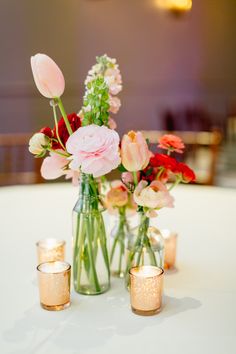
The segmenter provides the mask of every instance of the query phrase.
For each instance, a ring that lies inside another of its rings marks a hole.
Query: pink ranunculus
[[[128,171],[133,172],[137,171],[142,170],[148,165],[150,159],[150,155],[147,143],[144,137],[141,132],[130,131],[129,133],[124,135],[122,139],[121,148],[121,156],[123,165]]]
[[[72,160],[69,167],[76,171],[80,168],[83,173],[91,174],[95,177],[99,177],[104,175],[117,168],[120,163],[119,144],[119,136],[116,131],[110,129],[105,126],[100,126],[93,124],[80,128],[70,136],[66,144],[67,151],[72,155]]]
[[[171,151],[173,151],[179,153],[183,153],[185,146],[181,138],[175,135],[169,134],[165,134],[167,135],[163,135],[159,140],[159,144],[158,147]]]
[[[38,89],[42,95],[48,98],[52,98],[59,97],[63,94],[65,88],[65,84],[64,77],[60,69],[54,61],[48,56],[44,54],[37,54],[31,57],[31,66],[35,83]]]
[[[43,162],[41,166],[41,173],[42,177],[49,180],[58,178],[65,174],[64,168],[69,162],[67,158],[67,157],[62,156],[54,152],[50,152],[50,156],[46,157],[43,161]],[[63,150],[55,150],[59,152],[63,152]]]
[[[168,207],[172,209],[174,200],[173,198],[168,191],[165,185],[159,181],[153,181],[149,186],[147,181],[141,180],[143,181],[140,181],[136,188],[134,192],[134,201],[139,205],[147,208],[154,209],[160,209],[164,207]]]
[[[121,104],[121,103],[120,99],[116,97],[110,96],[109,101],[110,106],[109,111],[114,114],[115,114],[119,111]]]

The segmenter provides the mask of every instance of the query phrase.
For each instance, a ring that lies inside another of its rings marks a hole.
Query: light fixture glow
[[[185,12],[191,10],[192,6],[192,0],[156,0],[156,4],[161,8],[174,12],[178,13]]]

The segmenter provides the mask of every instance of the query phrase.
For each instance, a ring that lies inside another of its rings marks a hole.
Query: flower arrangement
[[[61,99],[65,86],[63,74],[55,62],[45,54],[38,54],[31,58],[31,65],[35,84],[42,95],[50,99],[55,124],[53,128],[44,127],[29,140],[29,151],[37,157],[44,157],[41,169],[42,176],[47,179],[54,179],[64,175],[68,178],[72,178],[74,184],[79,184],[80,197],[74,209],[74,255],[73,270],[75,290],[82,293],[91,294],[97,294],[107,290],[110,283],[110,277],[109,260],[106,242],[105,228],[101,212],[102,207],[99,192],[97,178],[103,176],[119,166],[121,161],[119,147],[120,138],[115,129],[115,123],[110,114],[119,112],[120,100],[115,96],[122,90],[122,82],[120,72],[116,60],[105,55],[96,58],[97,62],[90,71],[85,81],[85,94],[83,100],[83,105],[78,115],[74,113],[67,115]],[[58,121],[57,112],[58,108],[62,116]],[[97,264],[102,264],[103,269],[99,271]],[[80,183],[77,182],[80,176]]]
[[[149,218],[156,217],[160,209],[165,207],[172,208],[174,204],[174,199],[169,192],[181,182],[186,183],[194,181],[196,175],[186,164],[179,162],[171,155],[173,152],[181,154],[185,147],[181,139],[174,135],[169,134],[162,136],[159,140],[158,148],[165,152],[151,153],[148,144],[141,132],[131,131],[123,136],[121,143],[116,130],[116,123],[111,116],[119,111],[121,103],[117,95],[122,89],[122,79],[118,65],[115,60],[105,55],[96,58],[96,64],[91,68],[85,81],[85,93],[82,106],[78,114],[74,113],[67,114],[63,105],[61,97],[65,89],[65,82],[63,74],[55,62],[45,54],[37,54],[31,58],[31,65],[35,84],[42,95],[50,99],[54,122],[54,127],[43,127],[40,131],[33,135],[29,142],[29,150],[37,158],[43,158],[41,173],[45,179],[55,179],[64,175],[66,179],[71,178],[74,185],[79,185],[79,198],[74,208],[73,269],[74,286],[76,291],[85,294],[98,294],[108,290],[110,282],[110,267],[113,263],[113,257],[119,244],[119,260],[116,272],[119,277],[133,265],[145,264],[145,253],[149,258],[149,264],[163,266],[162,249],[159,231],[150,226]],[[105,204],[111,214],[116,212],[119,217],[119,221],[113,233],[113,242],[110,257],[107,250],[105,229],[102,214]],[[112,182],[105,199],[101,200],[101,191],[100,181],[108,173],[117,168],[122,171],[121,180]],[[128,211],[138,209],[140,220],[137,237],[132,237],[127,219]],[[125,241],[128,235],[129,258],[124,270]],[[57,118],[59,110],[61,117]]]
[[[162,136],[159,140],[158,148],[163,149],[166,153],[153,153],[149,151],[148,145],[141,132],[136,132],[132,131],[123,137],[121,144],[121,156],[123,168],[122,181],[133,196],[135,202],[138,206],[138,210],[140,213],[140,223],[138,229],[138,234],[136,240],[133,240],[129,246],[129,253],[126,274],[132,265],[138,265],[146,263],[145,254],[148,254],[149,258],[148,262],[152,265],[157,266],[163,266],[163,244],[160,233],[156,228],[150,227],[149,218],[158,216],[158,211],[165,207],[172,208],[174,205],[174,199],[169,192],[181,182],[188,183],[195,180],[195,174],[186,164],[179,162],[173,157],[169,156],[174,152],[181,154],[185,148],[184,144],[180,138],[174,135],[169,134]],[[169,188],[166,183],[175,178]]]

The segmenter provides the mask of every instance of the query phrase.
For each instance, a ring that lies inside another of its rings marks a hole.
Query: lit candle
[[[174,232],[169,231],[171,230],[164,229],[166,230],[161,230],[162,235],[164,239],[164,269],[172,269],[175,267],[176,255],[177,238],[177,234]]]
[[[162,301],[163,283],[163,279],[164,269],[153,266],[141,266],[139,267],[134,267],[130,269],[130,292],[131,306],[132,310],[135,314],[148,316],[149,315],[153,315],[157,313],[161,310]]]
[[[66,308],[70,305],[70,285],[71,267],[69,263],[57,261],[55,262],[48,262],[42,263],[37,267],[39,288],[40,300],[41,305],[44,309],[49,310],[55,311],[62,310]]]
[[[40,240],[40,241],[36,243],[37,248],[38,260],[38,264],[45,262],[54,261],[64,261],[65,257],[65,241],[52,238],[47,238],[49,239]]]

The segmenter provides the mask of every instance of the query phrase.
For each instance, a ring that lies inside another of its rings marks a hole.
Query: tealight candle
[[[70,283],[71,267],[69,263],[57,261],[55,262],[47,262],[39,264],[37,268],[38,273],[38,277],[40,300],[41,306],[45,309],[55,311],[62,310],[66,308],[70,305]]]
[[[149,315],[153,315],[157,313],[161,310],[162,301],[163,283],[163,279],[164,269],[153,266],[141,266],[131,268],[129,272],[130,274],[130,292],[131,306],[132,310],[135,314],[148,316]]]
[[[54,261],[64,261],[65,257],[65,241],[52,238],[47,238],[49,239],[40,240],[40,241],[36,243],[37,249],[38,260],[38,264],[45,262]]]
[[[171,230],[164,229],[166,230],[161,230],[162,235],[164,239],[164,269],[172,269],[175,267],[176,255],[177,237],[177,233],[173,232],[169,231]]]

